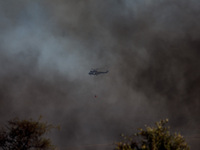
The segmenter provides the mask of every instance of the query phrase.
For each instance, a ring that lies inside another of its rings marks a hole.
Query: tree
[[[133,136],[126,136],[122,135],[122,136],[124,140],[121,142],[116,143],[116,149],[121,150],[187,150],[191,149],[189,147],[182,136],[178,133],[170,134],[169,129],[169,127],[165,127],[166,123],[168,123],[168,119],[164,120],[162,120],[158,122],[156,122],[156,127],[152,127],[146,126],[146,128],[145,130],[141,129],[138,130],[140,131]],[[138,140],[136,141],[132,139],[137,138]]]
[[[10,121],[8,121],[8,125],[1,129],[0,134],[0,147],[4,150],[50,150],[54,150],[55,148],[51,143],[50,139],[45,138],[43,137],[45,133],[49,132],[52,128],[56,128],[53,125],[45,123],[40,121],[41,119],[41,117],[38,121],[28,120],[24,120],[14,119]]]

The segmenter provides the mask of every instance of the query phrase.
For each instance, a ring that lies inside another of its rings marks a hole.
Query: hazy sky
[[[169,118],[171,129],[175,131],[180,131],[186,138],[192,149],[199,147],[200,139],[195,137],[199,137],[200,129],[200,58],[200,0],[83,0],[10,0],[0,0],[0,115],[2,123],[14,117],[25,118],[38,118],[40,114],[48,123],[60,124],[62,130],[51,133],[54,142],[60,149],[87,144],[101,144],[110,143],[119,140],[120,133],[129,133],[146,124],[151,125],[161,119]],[[109,73],[97,76],[89,76],[88,73],[91,68],[109,69]],[[107,147],[91,147],[97,150]]]

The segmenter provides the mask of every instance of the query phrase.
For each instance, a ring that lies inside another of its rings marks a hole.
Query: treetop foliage
[[[10,120],[6,126],[0,130],[0,147],[4,150],[30,150],[28,149],[34,150],[32,149],[41,150],[54,150],[55,148],[51,143],[50,139],[44,137],[44,134],[49,133],[52,128],[56,128],[56,127],[50,124],[44,123],[46,122],[41,122],[41,118],[37,121],[33,121],[32,119],[28,120],[19,120],[17,117],[16,119]]]
[[[168,123],[168,119],[164,120],[162,120],[158,122],[155,123],[156,126],[155,127],[145,126],[146,128],[145,130],[141,129],[138,130],[140,131],[132,136],[126,136],[122,135],[122,136],[124,140],[121,142],[116,143],[116,149],[121,150],[188,150],[190,149],[182,135],[179,133],[170,134],[169,127],[166,127],[166,123]],[[132,139],[136,139],[137,137],[137,141]]]

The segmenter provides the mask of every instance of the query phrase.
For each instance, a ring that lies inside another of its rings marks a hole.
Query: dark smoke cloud
[[[146,124],[152,124],[158,120],[168,117],[173,130],[182,132],[194,150],[199,144],[199,139],[189,138],[199,134],[200,80],[200,62],[199,58],[200,38],[200,4],[198,0],[160,0],[121,0],[99,1],[89,0],[81,1],[75,0],[41,1],[17,0],[0,1],[0,104],[1,124],[14,117],[30,118],[37,118],[40,114],[49,122],[61,125],[61,132],[52,132],[52,137],[55,143],[60,149],[87,144],[104,144],[118,140],[120,132],[127,133]],[[90,68],[99,68],[103,70],[109,69],[109,74],[93,77],[87,74]],[[104,149],[98,146],[91,149]]]

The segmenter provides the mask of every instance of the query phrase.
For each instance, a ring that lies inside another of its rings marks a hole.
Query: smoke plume
[[[171,128],[175,131],[180,131],[186,138],[192,149],[199,147],[199,140],[192,136],[199,135],[200,91],[200,8],[199,0],[108,0],[86,0],[82,1],[76,0],[33,0],[8,0],[0,2],[0,115],[2,123],[14,117],[25,118],[37,118],[40,114],[48,122],[61,125],[61,131],[51,133],[53,140],[59,149],[69,149],[66,147],[77,147],[81,145],[111,143],[118,140],[121,133],[131,133],[136,129],[146,124],[150,125],[161,119],[169,118]],[[97,76],[89,76],[88,73],[91,68],[98,68],[104,71],[109,69],[109,73]],[[95,146],[91,149],[110,149],[112,148]]]

